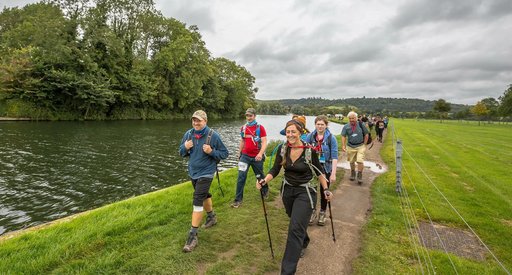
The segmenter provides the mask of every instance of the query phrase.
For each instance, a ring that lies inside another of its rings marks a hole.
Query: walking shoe
[[[315,220],[316,220],[317,215],[316,214],[316,210],[313,210],[312,214],[309,221],[309,225],[313,225]]]
[[[242,201],[235,201],[229,205],[233,208],[238,208],[242,205]]]
[[[319,218],[317,224],[317,225],[322,226],[326,225],[325,224],[326,217],[325,212],[326,211],[320,211]]]
[[[357,176],[358,182],[358,184],[361,185],[363,181],[362,178],[362,171],[361,171],[357,173],[359,174]]]
[[[183,252],[187,253],[188,252],[192,252],[194,249],[198,244],[198,239],[197,234],[195,234],[189,233],[189,235],[186,243],[184,247],[183,248]]]
[[[217,221],[216,216],[214,213],[212,216],[208,216],[206,217],[206,221],[203,225],[202,227],[206,229],[207,228],[209,228],[215,225],[216,225]]]
[[[355,170],[351,170],[350,180],[353,181],[355,180],[356,174]]]

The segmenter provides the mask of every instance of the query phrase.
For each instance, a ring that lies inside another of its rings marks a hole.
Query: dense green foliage
[[[450,104],[443,99],[438,99],[440,100],[435,101],[434,105],[433,110],[439,114],[439,118],[441,119],[442,122],[442,119],[447,117],[447,113],[451,110],[451,108]]]
[[[500,104],[498,108],[500,114],[504,116],[512,116],[512,83],[500,98],[499,96]]]
[[[273,110],[280,110],[284,109],[292,113],[301,113],[309,115],[316,115],[320,113],[331,114],[341,113],[346,114],[351,110],[372,114],[387,114],[387,115],[411,112],[423,113],[432,112],[435,102],[428,100],[408,98],[369,98],[365,97],[359,98],[331,99],[325,99],[318,97],[308,97],[310,98],[292,99],[286,99],[266,101],[259,101],[258,107],[265,106],[262,111]],[[452,111],[456,112],[468,107],[461,104],[450,104]],[[269,106],[274,106],[274,108],[269,108]]]
[[[183,23],[171,18],[166,18],[157,11],[152,0],[49,0],[19,8],[5,8],[0,14],[0,106],[0,116],[26,116],[38,119],[102,119],[171,117],[189,113],[198,108],[205,108],[212,116],[233,117],[241,115],[246,108],[254,104],[254,96],[258,89],[254,85],[255,79],[245,68],[228,59],[211,57],[196,26],[186,27]]]
[[[429,217],[436,223],[466,231],[470,231],[465,224],[451,208],[442,196],[441,192],[449,201],[491,250],[510,271],[512,267],[512,239],[503,236],[512,236],[512,189],[509,165],[512,160],[512,132],[509,125],[492,124],[479,127],[476,122],[462,123],[455,121],[445,121],[441,124],[437,121],[392,119],[396,137],[402,141],[404,146],[402,179],[409,198],[398,195],[395,191],[395,172],[392,130],[391,125],[380,155],[389,166],[389,172],[377,178],[372,187],[372,195],[373,209],[371,217],[364,231],[364,246],[361,258],[355,263],[359,274],[386,274],[423,273],[452,274],[456,273],[444,251],[427,249],[430,258],[426,258],[426,252],[411,233],[415,228],[406,221],[421,221],[429,223]],[[488,252],[484,261],[478,261],[450,255],[459,274],[506,274]],[[415,251],[419,253],[420,262]],[[433,184],[441,191],[437,191]]]

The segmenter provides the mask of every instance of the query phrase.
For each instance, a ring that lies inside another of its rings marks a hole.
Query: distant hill
[[[271,100],[258,100],[258,102],[265,103],[279,103],[285,106],[292,106],[297,105],[305,107],[317,106],[320,107],[335,107],[342,108],[348,106],[353,106],[366,113],[384,113],[407,112],[427,112],[432,111],[435,101],[431,100],[427,100],[410,98],[365,98],[356,98],[336,99],[332,100],[312,97],[312,98],[291,99]],[[451,114],[472,106],[460,104],[451,104]]]

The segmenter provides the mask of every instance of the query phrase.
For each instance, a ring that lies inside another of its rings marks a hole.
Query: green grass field
[[[69,221],[59,222],[39,230],[28,230],[13,238],[0,238],[0,274],[84,274],[196,274],[200,273],[213,274],[261,274],[278,271],[284,250],[289,220],[283,208],[277,207],[276,200],[280,200],[279,191],[282,174],[270,183],[271,196],[270,201],[266,203],[275,258],[271,258],[267,232],[260,194],[256,189],[254,173],[250,172],[246,183],[243,206],[237,210],[228,206],[234,198],[236,187],[237,169],[231,169],[220,174],[225,197],[221,196],[216,178],[212,184],[211,190],[215,209],[219,223],[211,229],[199,229],[199,246],[191,253],[183,253],[182,249],[190,227],[192,207],[192,186],[189,182],[112,204],[83,214]],[[343,177],[341,169],[338,177]]]
[[[395,190],[395,158],[392,140],[392,128],[388,128],[388,134],[381,155],[386,163],[390,164],[390,172],[378,178],[372,188],[373,213],[364,231],[364,246],[362,255],[356,262],[356,273],[363,274],[427,273],[450,274],[507,274],[489,252],[483,261],[471,260],[446,253],[441,250],[427,250],[418,245],[419,239],[414,242],[409,228],[414,228],[414,220],[428,222],[430,217],[436,223],[469,231],[463,220],[451,208],[451,204],[508,270],[512,272],[512,182],[511,178],[512,158],[512,126],[501,124],[484,124],[449,121],[423,121],[393,119],[394,136],[401,140],[404,148],[403,159],[403,182],[409,197],[398,196]]]

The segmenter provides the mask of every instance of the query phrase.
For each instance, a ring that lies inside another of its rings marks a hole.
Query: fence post
[[[402,154],[403,150],[402,146],[402,142],[401,140],[397,140],[396,149],[396,191],[397,193],[401,193],[402,185]]]

